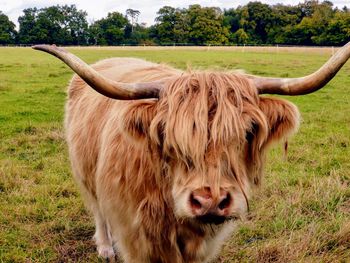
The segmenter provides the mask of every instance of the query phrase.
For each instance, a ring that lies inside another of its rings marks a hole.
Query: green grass
[[[65,89],[73,73],[63,63],[46,54],[26,48],[0,48],[0,262],[98,262],[94,245],[91,240],[94,230],[92,219],[85,209],[71,175],[63,129]],[[350,66],[349,62],[326,88],[310,95],[288,98],[300,108],[303,120],[298,134],[291,139],[287,161],[283,157],[282,145],[276,147],[270,152],[266,168],[266,175],[261,188],[256,190],[252,203],[251,211],[246,222],[242,222],[237,231],[225,246],[216,262],[350,262]],[[315,70],[327,60],[327,56],[311,53],[272,53],[252,52],[164,50],[158,51],[133,51],[74,49],[74,53],[90,63],[107,57],[126,56],[138,57],[157,62],[162,62],[184,69],[190,66],[196,69],[244,69],[248,72],[260,75],[290,77],[305,75]]]

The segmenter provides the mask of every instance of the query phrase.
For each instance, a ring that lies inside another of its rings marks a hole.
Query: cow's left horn
[[[323,87],[331,80],[350,57],[350,42],[344,46],[325,63],[320,69],[313,73],[307,76],[299,78],[276,78],[260,77],[251,75],[247,75],[248,78],[252,79],[256,86],[258,90],[259,94],[268,94],[291,95],[302,95],[311,93]]]
[[[69,66],[74,71],[90,86],[98,92],[106,96],[114,99],[127,100],[150,98],[158,98],[160,90],[162,87],[162,82],[130,83],[123,83],[114,81],[106,78],[84,62],[74,55],[62,48],[60,48],[55,45],[34,45],[33,49],[44,51],[55,56],[61,60]]]

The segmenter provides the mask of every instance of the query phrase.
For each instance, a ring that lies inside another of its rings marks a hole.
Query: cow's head
[[[350,42],[336,53],[324,66],[314,73],[305,77],[292,79],[266,78],[242,74],[215,72],[189,72],[175,78],[146,83],[125,83],[115,82],[105,78],[73,55],[55,46],[36,46],[35,48],[55,55],[67,64],[95,90],[111,98],[127,100],[131,99],[154,98],[159,99],[131,104],[130,108],[125,114],[125,129],[133,136],[147,138],[151,148],[158,153],[158,158],[161,163],[161,176],[168,179],[174,206],[174,215],[181,220],[193,219],[205,223],[222,223],[228,219],[240,217],[247,209],[250,185],[258,184],[261,176],[264,153],[272,142],[284,139],[297,130],[299,123],[299,113],[296,107],[288,101],[276,98],[266,98],[258,95],[263,94],[298,95],[311,93],[323,87],[337,72],[350,56]]]
[[[265,149],[271,142],[285,138],[298,128],[299,120],[299,114],[297,108],[292,104],[284,100],[264,98],[259,97],[256,87],[253,82],[243,75],[217,72],[190,72],[169,81],[160,96],[156,106],[155,114],[150,123],[150,139],[161,147],[161,156],[165,159],[164,167],[168,176],[172,179],[172,195],[174,202],[176,216],[180,218],[195,218],[203,222],[221,223],[230,218],[241,216],[248,207],[249,185],[259,184]]]

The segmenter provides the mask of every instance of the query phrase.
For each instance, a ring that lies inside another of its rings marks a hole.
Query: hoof
[[[105,261],[111,263],[115,262],[115,253],[112,246],[104,245],[102,245],[97,248],[98,251],[98,255],[103,258],[107,260]]]

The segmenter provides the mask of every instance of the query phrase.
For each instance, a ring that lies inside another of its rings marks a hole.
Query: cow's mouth
[[[229,221],[234,219],[237,217],[229,216],[221,216],[214,214],[209,213],[209,214],[202,215],[200,216],[196,216],[196,221],[197,219],[200,223],[207,224],[213,224],[217,225],[222,224],[227,221]]]

